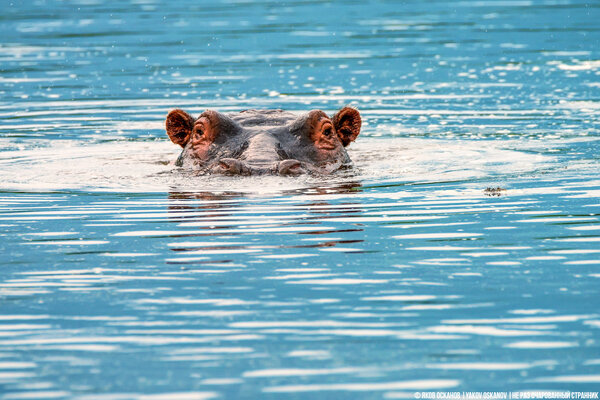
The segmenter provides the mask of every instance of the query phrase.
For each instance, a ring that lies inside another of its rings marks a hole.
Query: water
[[[377,2],[207,2],[190,5],[177,2],[7,2],[2,3],[0,58],[0,398],[152,399],[259,398],[413,398],[413,391],[598,390],[600,380],[599,305],[600,259],[600,45],[600,3],[579,1]],[[237,111],[249,108],[282,108],[300,113],[317,107],[331,113],[348,103],[361,109],[364,129],[349,151],[356,168],[330,177],[205,177],[172,166],[179,150],[166,139],[162,122],[169,109]]]

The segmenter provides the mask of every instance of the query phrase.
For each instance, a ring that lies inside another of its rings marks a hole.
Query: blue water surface
[[[597,391],[600,386],[600,122],[600,2],[575,0],[395,1],[153,1],[3,1],[0,23],[0,399],[160,399],[413,398],[415,391]],[[316,108],[331,113],[348,104],[361,110],[364,130],[349,151],[356,167],[328,177],[203,177],[172,165],[179,151],[164,134],[164,117],[170,108],[183,108],[196,116],[207,108],[225,111],[280,108],[300,113]]]

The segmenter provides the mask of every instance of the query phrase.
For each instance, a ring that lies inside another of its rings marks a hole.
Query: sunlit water
[[[377,2],[207,2],[191,5],[146,1],[14,2],[4,1],[0,23],[0,390],[1,398],[154,399],[254,398],[410,398],[415,390],[596,390],[600,384],[600,174],[600,3],[579,1]],[[197,114],[208,108],[231,112],[251,108],[282,108],[300,113],[317,107],[331,113],[348,103],[361,109],[364,130],[349,152],[356,167],[329,177],[202,177],[172,166],[179,149],[167,140],[162,124],[169,108],[180,107]]]

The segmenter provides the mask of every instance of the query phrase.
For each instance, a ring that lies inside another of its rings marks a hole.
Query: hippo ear
[[[193,128],[194,118],[184,111],[179,109],[174,109],[167,116],[165,126],[166,124],[166,131],[172,142],[181,146],[184,147],[188,141]]]
[[[361,124],[361,118],[358,110],[350,107],[345,107],[338,111],[333,118],[333,125],[344,147],[356,139],[360,132]]]

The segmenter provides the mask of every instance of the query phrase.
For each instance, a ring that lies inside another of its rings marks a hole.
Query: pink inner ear
[[[182,110],[176,109],[169,113],[166,119],[166,131],[172,142],[181,146],[184,147],[188,141],[193,127],[194,120],[189,114]]]
[[[345,107],[334,116],[333,121],[336,131],[343,145],[346,146],[357,138],[360,132],[361,124],[362,123],[360,113],[356,109],[349,107]]]

